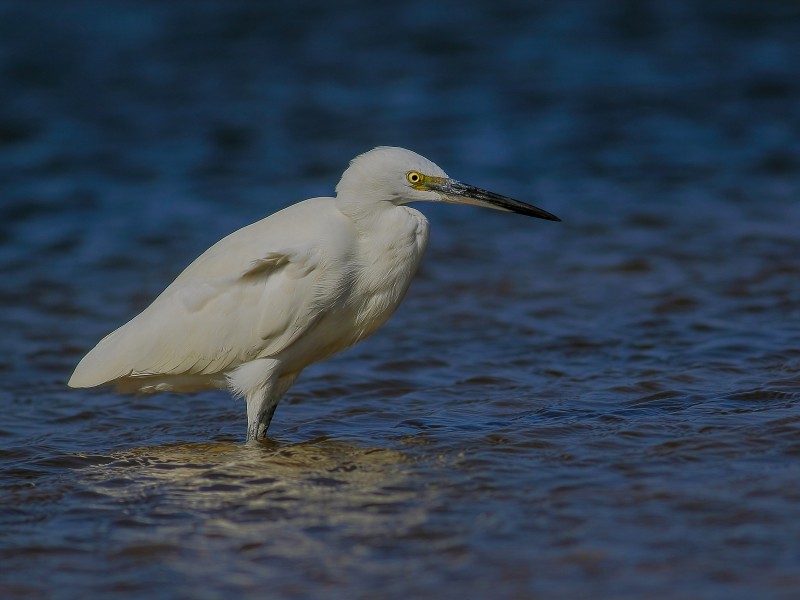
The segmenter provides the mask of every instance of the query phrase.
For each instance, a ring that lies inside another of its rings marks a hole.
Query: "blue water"
[[[5,0],[0,2],[0,584],[2,598],[796,598],[800,593],[800,38],[800,5],[794,2],[614,2],[300,3]],[[403,306],[376,336],[305,373],[278,408],[267,443],[244,446],[245,407],[223,393],[130,397],[107,390],[69,390],[64,383],[79,359],[106,333],[142,310],[191,260],[220,237],[300,199],[330,194],[350,158],[377,145],[402,145],[431,158],[456,178],[541,206],[563,218],[562,224],[454,206],[419,206],[433,223],[428,254]]]

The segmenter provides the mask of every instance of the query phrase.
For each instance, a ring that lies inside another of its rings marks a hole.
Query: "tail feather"
[[[129,367],[121,363],[118,357],[116,339],[119,334],[120,328],[107,335],[88,353],[79,362],[68,382],[68,386],[74,388],[85,388],[99,386],[130,375],[132,371]]]

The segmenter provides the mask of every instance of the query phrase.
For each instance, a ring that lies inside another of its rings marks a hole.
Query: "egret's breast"
[[[387,320],[400,304],[418,268],[427,243],[428,223],[421,213],[406,207],[393,207],[386,218],[378,220],[367,229],[362,229],[346,260],[342,257],[335,270],[342,286],[335,302],[328,306],[308,334],[300,337],[282,353],[281,358],[290,370],[298,371],[310,364],[351,346],[376,331]]]
[[[387,213],[363,239],[360,249],[360,269],[354,281],[354,286],[350,304],[355,310],[355,322],[359,340],[371,334],[384,323],[398,307],[417,271],[426,247],[428,238],[428,222],[420,212],[405,206],[398,206]]]

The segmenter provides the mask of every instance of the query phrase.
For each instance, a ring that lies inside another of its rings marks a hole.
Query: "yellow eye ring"
[[[409,171],[406,176],[408,181],[413,185],[417,185],[422,183],[423,179],[424,178],[422,174],[416,171]]]

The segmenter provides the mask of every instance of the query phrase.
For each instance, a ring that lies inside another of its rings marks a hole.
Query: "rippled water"
[[[4,598],[462,597],[796,598],[800,587],[800,80],[800,12],[795,2],[512,2],[394,5],[353,1],[329,6],[236,2],[31,2],[0,1],[0,403],[0,591]],[[349,158],[380,143],[407,146],[435,160],[454,177],[532,202],[563,217],[560,225],[468,208],[421,206],[432,220],[432,240],[422,271],[397,315],[373,339],[306,371],[277,411],[268,443],[244,446],[244,407],[223,393],[126,398],[105,390],[68,390],[64,384],[76,362],[101,336],[139,311],[197,254],[226,233],[304,197],[330,193]]]

